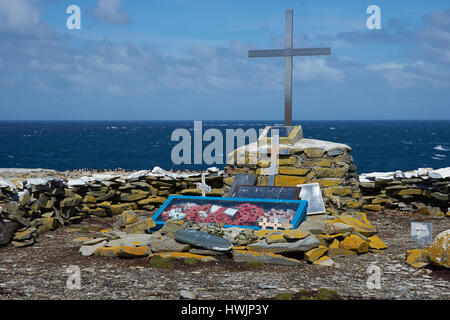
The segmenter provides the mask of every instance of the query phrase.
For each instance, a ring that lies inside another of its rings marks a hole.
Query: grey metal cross
[[[284,121],[286,126],[292,126],[292,65],[293,67],[292,58],[294,56],[304,56],[327,55],[331,55],[331,48],[315,48],[293,49],[293,10],[289,8],[286,12],[286,30],[285,49],[254,50],[249,50],[248,57],[285,57],[285,87],[284,91],[285,109]]]

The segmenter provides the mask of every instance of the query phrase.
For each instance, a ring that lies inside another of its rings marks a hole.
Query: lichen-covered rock
[[[32,238],[35,238],[37,230],[36,228],[32,227],[29,228],[24,230],[16,232],[13,237],[13,240],[18,241],[28,240]]]
[[[108,241],[105,240],[93,245],[88,245],[80,247],[79,251],[80,251],[83,256],[89,256],[94,254],[98,248],[100,248],[106,245]]]
[[[365,214],[362,215],[360,219],[358,219],[344,214],[340,216],[335,218],[332,222],[340,222],[345,224],[354,228],[355,231],[365,236],[370,236],[375,235],[376,231],[375,227],[370,224],[365,215]]]
[[[330,267],[335,265],[335,264],[334,260],[327,256],[323,256],[321,257],[312,263],[315,265]]]
[[[370,249],[373,249],[382,250],[387,248],[387,246],[379,237],[375,236],[372,236],[368,238],[370,242],[369,245]]]
[[[161,252],[157,253],[154,253],[149,255],[148,259],[158,256],[162,258],[188,259],[191,258],[197,259],[202,262],[206,262],[217,261],[217,259],[213,257],[209,256],[202,255],[190,253],[188,252]]]
[[[184,228],[183,223],[182,221],[177,221],[167,220],[161,230],[160,229],[161,234],[164,234],[173,236],[173,235],[175,232]]]
[[[144,257],[148,256],[151,252],[150,248],[147,246],[140,246],[136,247],[132,246],[121,246],[118,252],[118,256],[120,257],[127,258]]]
[[[450,268],[450,261],[449,257],[450,249],[450,229],[438,234],[433,241],[431,247],[427,251],[427,257],[429,261],[433,264],[437,266],[443,267]]]
[[[151,250],[154,252],[159,252],[163,251],[172,252],[181,252],[188,251],[190,247],[189,244],[182,243],[178,242],[172,238],[163,236],[162,235],[161,237],[154,239],[151,244]]]
[[[270,234],[266,236],[265,235],[265,239],[267,243],[268,244],[279,243],[283,243],[287,242],[287,241],[283,235],[284,234]]]
[[[359,237],[353,234],[349,235],[345,239],[340,242],[340,248],[353,251],[360,253],[365,253],[369,251],[369,242],[365,241]]]
[[[336,258],[350,256],[357,254],[355,251],[353,251],[341,248],[342,247],[336,248],[333,247],[328,249],[327,255],[332,258]]]
[[[295,259],[285,257],[281,255],[270,252],[249,251],[245,250],[233,250],[233,260],[238,263],[243,262],[256,262],[272,264],[276,264],[293,266],[301,264],[301,262]]]
[[[145,233],[156,226],[156,225],[152,218],[147,218],[132,224],[128,225],[126,225],[125,230],[126,233]]]
[[[283,231],[283,236],[288,240],[297,240],[306,238],[311,232],[305,228],[301,227],[300,227],[296,229],[284,230]]]
[[[420,268],[425,266],[429,264],[427,258],[426,250],[418,249],[413,249],[411,250],[407,250],[406,253],[406,263],[415,268]]]
[[[18,223],[7,220],[1,219],[0,217],[0,247],[8,245],[13,237],[15,230],[19,227]]]
[[[317,260],[324,255],[328,250],[328,248],[324,247],[319,247],[305,252],[304,257],[305,260],[311,263],[315,262]]]
[[[306,237],[302,239],[292,242],[279,243],[267,244],[266,240],[261,240],[257,242],[248,245],[249,250],[258,251],[278,253],[297,252],[305,252],[319,246],[320,242],[318,238],[312,234],[311,234]]]

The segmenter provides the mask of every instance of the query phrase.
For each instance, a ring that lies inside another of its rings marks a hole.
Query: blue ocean
[[[180,142],[171,140],[172,132],[177,129],[186,129],[193,133],[194,121],[0,121],[0,168],[45,168],[63,171],[83,168],[96,169],[114,169],[119,168],[132,170],[151,169],[156,165],[166,169],[180,169],[195,170],[215,166],[223,168],[225,164],[201,165],[186,164],[174,165],[171,160],[172,148]],[[352,147],[352,154],[359,173],[377,171],[412,170],[422,167],[442,168],[450,166],[450,120],[442,121],[296,121],[293,125],[302,125],[305,138],[310,138],[343,143]],[[281,125],[283,121],[203,121],[203,131],[212,128],[220,129],[225,138],[225,129],[262,129],[268,125]],[[211,142],[204,142],[204,148]]]

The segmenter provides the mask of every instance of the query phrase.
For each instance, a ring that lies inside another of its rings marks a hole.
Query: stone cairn
[[[351,148],[343,144],[310,139],[302,139],[294,144],[280,145],[281,150],[278,163],[279,167],[274,182],[274,186],[283,186],[294,187],[300,184],[316,183],[320,185],[325,206],[328,214],[337,215],[349,210],[356,211],[362,208],[363,202],[358,176],[351,154]],[[261,159],[260,152],[265,146],[255,143],[238,148],[232,153],[228,155],[227,163],[233,163],[225,168],[226,175],[224,181],[229,189],[233,182],[236,175],[241,173],[254,174],[258,175],[258,185],[268,185],[270,159]],[[244,159],[240,164],[236,159]]]
[[[381,212],[385,209],[403,211],[415,211],[416,213],[438,217],[450,214],[449,210],[450,206],[449,198],[450,190],[450,167],[436,170],[429,168],[421,168],[417,170],[404,172],[400,171],[380,173],[380,172],[361,174],[360,179],[360,185],[363,195],[364,204],[363,209],[370,211]]]

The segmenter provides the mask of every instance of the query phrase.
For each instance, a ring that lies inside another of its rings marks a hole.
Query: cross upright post
[[[284,90],[285,102],[284,100],[285,107],[284,114],[285,122],[285,126],[292,126],[292,79],[293,57],[291,56],[285,56],[285,86]],[[286,10],[286,21],[285,28],[286,32],[285,45],[286,49],[293,49],[293,10]]]
[[[209,192],[211,191],[211,187],[207,185],[206,186],[205,177],[205,173],[202,173],[201,176],[201,183],[196,183],[197,188],[201,190],[202,192],[202,197],[205,197],[206,193],[206,191]]]
[[[284,100],[285,107],[284,118],[284,122],[285,126],[292,126],[292,80],[293,56],[306,56],[327,55],[331,55],[331,48],[315,48],[293,49],[293,9],[287,9],[286,14],[285,49],[254,50],[249,50],[248,57],[285,57],[285,77]]]

